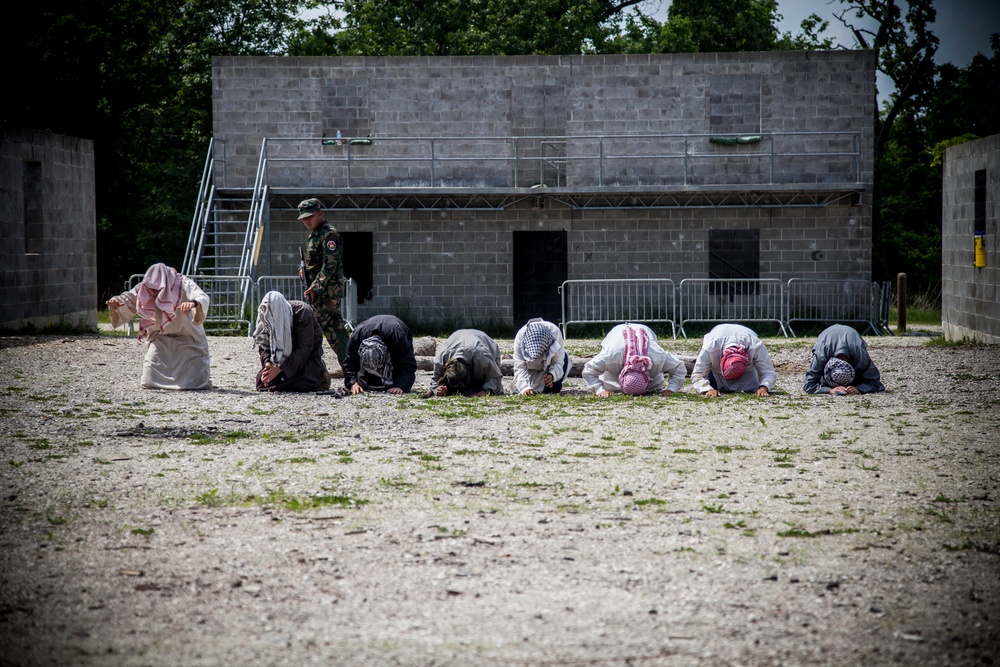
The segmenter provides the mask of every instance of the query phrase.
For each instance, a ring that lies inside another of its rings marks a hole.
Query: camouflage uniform
[[[338,358],[339,364],[343,369],[350,332],[341,317],[340,303],[345,293],[342,258],[343,246],[342,237],[328,221],[323,220],[322,224],[311,233],[307,241],[305,253],[305,280],[315,295],[312,302],[312,307],[328,342]]]

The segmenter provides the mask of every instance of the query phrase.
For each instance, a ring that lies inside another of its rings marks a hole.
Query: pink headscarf
[[[624,393],[634,395],[641,395],[647,392],[650,380],[649,371],[652,365],[652,361],[648,356],[648,338],[644,329],[626,326],[623,332],[625,340],[625,347],[623,353],[623,368],[619,376],[619,385]]]
[[[728,380],[738,380],[744,373],[746,368],[749,363],[749,356],[745,345],[740,344],[727,348],[724,352],[721,359],[720,366],[723,377]]]
[[[161,328],[165,327],[173,320],[175,311],[181,301],[183,277],[173,268],[160,262],[149,267],[138,287],[137,294],[136,311],[140,318],[138,340],[144,340],[147,328],[156,323],[156,311],[159,310],[162,314]]]

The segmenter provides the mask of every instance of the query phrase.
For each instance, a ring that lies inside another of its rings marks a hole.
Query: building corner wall
[[[27,130],[5,132],[0,140],[0,328],[17,330],[30,325],[39,328],[61,325],[92,328],[97,326],[96,209],[94,150],[92,140]]]
[[[947,341],[967,339],[1000,345],[1000,222],[1000,134],[946,149],[943,173],[942,267],[942,330]],[[985,171],[985,211],[985,233],[984,237],[986,266],[975,267],[976,187],[976,172]]]

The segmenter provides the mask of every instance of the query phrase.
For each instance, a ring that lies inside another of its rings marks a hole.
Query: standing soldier
[[[300,276],[308,287],[304,293],[305,300],[310,303],[327,340],[337,357],[339,365],[344,368],[349,332],[341,316],[340,302],[345,293],[342,259],[343,248],[342,237],[332,225],[324,219],[320,201],[314,197],[303,201],[298,204],[299,218],[311,233],[306,243],[305,266],[300,270],[304,275]]]

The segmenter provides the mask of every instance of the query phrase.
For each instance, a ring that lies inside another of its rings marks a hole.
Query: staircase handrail
[[[214,138],[210,138],[197,197],[182,268],[182,273],[186,275],[196,272],[200,255],[201,246],[204,236],[204,230],[208,212],[211,208],[212,199],[214,195],[213,174],[212,166],[214,162]]]
[[[240,262],[239,275],[254,276],[262,235],[268,198],[267,175],[267,137],[263,137],[261,145],[261,150],[253,187],[247,225]],[[252,296],[248,291],[243,295],[244,305]]]

